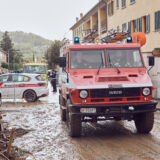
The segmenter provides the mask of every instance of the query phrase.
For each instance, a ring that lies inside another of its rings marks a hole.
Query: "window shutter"
[[[139,32],[142,32],[142,18],[140,18],[138,19],[139,23]]]
[[[134,21],[134,31],[137,32],[138,30],[138,25],[137,21],[138,23],[137,19],[135,20]]]
[[[108,5],[108,16],[110,16],[110,2]]]
[[[131,22],[132,21],[128,22],[128,31],[131,35]]]
[[[146,33],[150,32],[150,15],[147,15],[146,18]]]
[[[116,7],[118,10],[119,6],[119,0],[116,0]]]
[[[160,11],[158,11],[157,24],[157,28],[159,31],[160,27]]]

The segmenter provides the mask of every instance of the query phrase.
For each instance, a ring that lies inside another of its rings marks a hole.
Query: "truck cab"
[[[127,43],[125,44],[92,44],[88,45],[82,44],[76,44],[68,46],[67,52],[61,54],[62,56],[59,60],[60,65],[63,69],[63,76],[61,80],[60,87],[59,104],[60,102],[61,117],[62,121],[67,121],[70,137],[77,137],[81,135],[82,122],[94,122],[108,120],[134,120],[138,133],[149,133],[152,129],[154,122],[154,113],[156,110],[157,101],[152,100],[152,92],[154,88],[147,72],[141,52],[141,48],[140,44],[132,43]]]

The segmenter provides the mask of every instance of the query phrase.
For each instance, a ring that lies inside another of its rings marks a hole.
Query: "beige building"
[[[113,32],[122,32],[132,33],[136,31],[144,32],[146,36],[147,40],[146,44],[142,47],[142,51],[145,52],[149,52],[153,51],[154,48],[160,48],[160,0],[152,0],[154,1],[148,0],[102,0],[94,6],[88,13],[84,15],[80,14],[80,19],[76,18],[76,23],[70,28],[73,32],[73,37],[77,36],[80,37],[81,42],[94,42],[95,39],[99,39],[103,40],[104,38],[106,41],[108,35]]]

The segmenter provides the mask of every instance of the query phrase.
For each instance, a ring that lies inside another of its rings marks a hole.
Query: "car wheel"
[[[68,109],[68,106],[67,108],[67,122],[68,126],[69,134],[71,137],[80,137],[81,135],[81,116],[77,115],[75,115],[75,114],[70,112]],[[67,106],[71,103],[70,100],[67,100]]]
[[[154,122],[154,113],[152,112],[148,112],[150,113],[143,113],[135,115],[135,121],[134,119],[136,127],[138,132],[141,133],[148,133],[152,130]]]
[[[0,108],[2,105],[2,98],[0,96]]]
[[[35,102],[37,100],[37,96],[35,92],[32,90],[28,90],[24,92],[24,99],[28,102]]]

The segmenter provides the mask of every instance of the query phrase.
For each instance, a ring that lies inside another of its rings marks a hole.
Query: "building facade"
[[[98,3],[86,14],[83,16],[81,13],[80,19],[76,18],[76,22],[71,28],[71,29],[73,33],[73,37],[77,36],[80,38],[81,42],[93,42],[97,39],[103,39],[109,32],[113,30],[117,32],[126,32],[130,34],[137,31],[144,32],[146,36],[147,40],[146,44],[142,47],[142,51],[145,52],[152,52],[154,48],[160,48],[160,1],[158,0],[152,0],[154,1],[148,0],[102,0]]]

